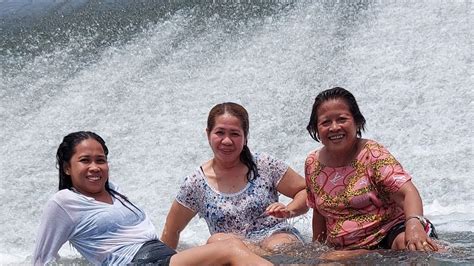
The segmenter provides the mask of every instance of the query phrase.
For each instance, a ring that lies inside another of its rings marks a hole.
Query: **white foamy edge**
[[[455,232],[460,232],[467,231],[474,232],[474,202],[457,202],[451,203],[447,205],[443,205],[439,200],[435,199],[431,204],[425,204],[424,209],[425,216],[431,220],[435,226],[438,231]]]

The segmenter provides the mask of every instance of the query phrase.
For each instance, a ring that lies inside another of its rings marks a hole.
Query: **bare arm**
[[[308,210],[306,203],[307,194],[306,189],[305,179],[293,170],[293,169],[289,168],[288,169],[277,186],[277,190],[284,195],[293,199],[286,207],[281,203],[276,203],[272,204],[268,207],[266,212],[270,215],[280,218],[284,218],[293,217],[306,213]]]
[[[397,204],[400,207],[404,210],[405,217],[419,216],[423,216],[423,210],[422,201],[418,191],[412,182],[408,181],[396,192],[392,196],[392,198]],[[405,244],[408,249],[413,250],[425,250],[426,241],[431,246],[433,250],[438,250],[437,246],[426,233],[422,225],[418,219],[408,219],[405,224]]]
[[[161,241],[171,248],[176,249],[179,241],[180,234],[184,229],[189,222],[195,215],[196,213],[180,204],[175,200],[174,200],[171,207],[166,219],[165,225],[161,237]]]
[[[312,240],[314,241],[312,242],[317,241],[321,243],[325,242],[327,237],[326,226],[326,222],[324,217],[315,209],[313,209],[312,227],[313,235]]]

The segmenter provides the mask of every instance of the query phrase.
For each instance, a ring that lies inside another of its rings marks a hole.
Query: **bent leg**
[[[205,245],[185,250],[172,256],[170,261],[170,265],[222,265],[226,264],[235,265],[273,265],[270,262],[256,255],[247,248],[243,242],[235,238],[230,238],[224,241],[216,241]]]
[[[393,241],[391,248],[393,250],[402,250],[407,248],[405,242],[405,234],[406,233],[402,232],[398,234]]]
[[[326,253],[320,256],[321,259],[335,261],[341,260],[345,260],[371,253],[376,251],[374,251],[363,249],[358,249],[356,250],[337,250]]]
[[[233,239],[237,239],[243,241],[243,242],[250,250],[252,252],[258,255],[258,256],[262,256],[269,255],[269,252],[261,248],[260,246],[253,243],[242,238],[242,237],[235,234],[229,233],[217,233],[213,235],[207,240],[207,244],[213,243],[226,240]]]
[[[215,233],[208,238],[207,243],[208,244],[220,241],[231,239],[233,238],[242,240],[242,237],[239,236],[235,234],[229,233]]]

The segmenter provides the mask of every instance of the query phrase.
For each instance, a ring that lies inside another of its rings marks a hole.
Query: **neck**
[[[326,150],[325,154],[326,160],[326,164],[333,167],[337,167],[346,166],[350,164],[352,160],[354,160],[357,155],[360,140],[358,137],[356,140],[350,148],[350,149],[342,151],[330,151]]]
[[[240,160],[238,160],[230,162],[224,162],[220,161],[215,158],[214,157],[211,161],[211,164],[212,168],[224,171],[228,171],[237,168],[243,164]]]
[[[94,198],[95,200],[100,201],[106,203],[112,204],[113,202],[111,194],[106,190],[103,191],[99,193],[89,194],[91,193],[83,193],[75,188],[76,187],[72,187],[71,190],[77,193],[81,194],[85,196]]]
[[[246,181],[246,175],[248,168],[239,160],[235,162],[229,163],[226,162],[224,163],[215,159],[210,160],[208,171],[209,176],[216,178],[217,180],[228,179],[232,180],[244,178]]]

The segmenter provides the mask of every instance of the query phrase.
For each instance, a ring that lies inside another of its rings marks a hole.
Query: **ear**
[[[70,167],[68,163],[64,163],[63,167],[64,171],[65,174],[70,175]]]
[[[208,144],[211,145],[210,136],[210,131],[207,127],[205,131],[206,131],[206,136],[208,140]]]

